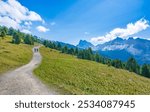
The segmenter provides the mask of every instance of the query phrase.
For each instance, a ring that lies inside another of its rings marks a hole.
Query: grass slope
[[[41,79],[48,85],[56,88],[59,90],[61,90],[62,94],[114,94],[150,94],[150,80],[148,79],[127,71],[113,68],[114,67],[109,67],[105,65],[90,61],[78,59],[73,56],[69,55],[63,54],[55,50],[50,49],[43,47],[40,50],[40,51],[43,57],[42,64],[34,71],[37,76]]]
[[[32,50],[31,50],[33,46],[26,45],[24,44],[20,44],[18,45],[10,43],[12,39],[11,37],[5,37],[3,40],[0,36],[0,73],[2,73],[15,68],[19,66],[23,65],[27,63],[31,60],[32,56]]]

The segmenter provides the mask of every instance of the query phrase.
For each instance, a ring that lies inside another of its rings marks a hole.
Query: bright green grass
[[[31,60],[32,56],[32,48],[33,46],[26,45],[24,44],[20,44],[18,45],[10,43],[11,41],[11,37],[5,37],[3,40],[0,36],[0,73],[2,73],[15,68],[25,64],[27,63]]]
[[[109,66],[90,61],[78,59],[73,56],[60,53],[58,51],[49,49],[44,47],[43,46],[40,50],[40,51],[43,57],[42,64],[34,71],[37,76],[45,83],[49,86],[52,87],[57,88],[60,92],[62,94],[114,94],[150,94],[150,79],[148,79],[127,71],[119,69],[116,69],[112,67],[107,67]]]

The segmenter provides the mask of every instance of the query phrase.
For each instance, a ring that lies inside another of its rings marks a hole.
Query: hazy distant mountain
[[[90,47],[93,48],[95,46],[89,42],[88,42],[85,40],[80,40],[78,45],[76,46],[79,48],[86,49]]]
[[[57,44],[58,44],[59,42],[62,47],[67,46],[69,48],[75,48],[77,47],[71,44],[66,43],[57,41],[52,41]]]
[[[82,41],[77,45],[83,48],[86,48],[91,46],[92,49],[97,51],[101,54],[110,58],[115,59],[121,59],[122,61],[126,61],[129,57],[134,56],[139,63],[141,64],[146,63],[150,63],[150,41],[148,40],[139,38],[135,39],[131,37],[128,39],[124,39],[117,37],[117,38],[111,41],[107,42],[103,44],[98,44],[100,45],[95,46],[90,43],[86,41]]]

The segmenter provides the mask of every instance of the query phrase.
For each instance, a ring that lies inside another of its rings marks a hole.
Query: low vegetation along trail
[[[39,52],[37,51],[38,52],[33,51],[33,57],[29,64],[23,66],[13,71],[11,71],[2,75],[0,75],[0,94],[9,95],[31,95],[52,94],[56,94],[56,92],[52,90],[50,90],[39,80],[32,74],[33,69],[35,69],[40,63],[42,58]],[[35,48],[34,46],[33,50]],[[39,48],[38,46],[37,49]]]

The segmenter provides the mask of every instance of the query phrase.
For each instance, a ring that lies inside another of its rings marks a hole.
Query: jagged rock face
[[[86,49],[90,47],[93,48],[95,46],[89,42],[88,42],[85,40],[80,40],[78,45],[76,46],[83,49]]]

